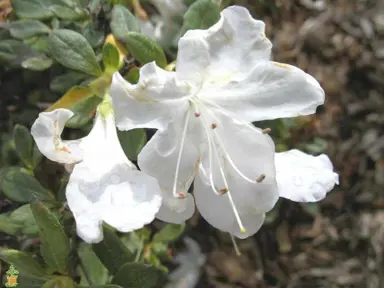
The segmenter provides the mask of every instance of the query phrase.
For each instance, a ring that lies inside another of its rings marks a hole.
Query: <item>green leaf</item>
[[[111,21],[110,25],[112,32],[116,38],[120,39],[124,39],[126,35],[130,32],[140,32],[140,27],[138,22],[136,18],[127,8],[122,5],[114,5],[111,15]]]
[[[104,66],[106,72],[111,75],[115,72],[119,70],[119,61],[120,55],[119,57],[119,52],[115,46],[109,43],[107,43],[104,47],[103,49],[102,58]]]
[[[105,284],[107,285],[93,285],[89,286],[77,285],[76,288],[125,288],[119,285],[109,284]]]
[[[87,25],[84,29],[82,35],[86,38],[90,45],[94,48],[101,46],[104,42],[105,37],[104,32],[101,28],[97,27],[98,25],[97,23],[91,22],[91,23]]]
[[[74,116],[67,121],[66,126],[70,128],[80,128],[90,122],[93,117],[94,113],[93,113],[95,110],[97,106],[102,100],[99,96],[91,95],[87,97],[78,101],[77,103],[73,104],[70,108],[71,111],[74,112]]]
[[[29,131],[26,127],[22,125],[16,124],[14,127],[13,131],[13,135],[15,146],[15,148],[20,158],[28,168],[34,169],[33,164],[34,142],[32,136]]]
[[[31,202],[35,200],[40,200],[53,201],[54,197],[50,191],[45,188],[31,175],[29,171],[23,168],[15,167],[8,168],[4,168],[4,173],[0,183],[0,187],[3,193],[10,199],[16,202],[22,203]]]
[[[66,235],[62,226],[56,216],[46,207],[41,203],[31,203],[31,209],[36,222],[39,229],[39,234],[41,242],[40,251],[45,261],[49,267],[63,274],[65,274],[67,270],[69,250],[69,241]]]
[[[8,234],[16,236],[21,235],[33,236],[33,237],[38,235],[38,229],[35,221],[33,217],[31,209],[29,203],[18,208],[11,213],[1,214],[0,217],[0,230]]]
[[[31,38],[31,37],[42,34],[47,34],[51,32],[50,28],[41,22],[36,20],[19,20],[21,21],[17,21],[11,22],[10,27],[10,33],[14,38],[21,39]]]
[[[140,33],[134,32],[130,32],[125,34],[124,38],[121,39],[124,43],[127,49],[134,58],[138,60],[142,65],[149,62],[156,61],[156,63],[159,67],[164,68],[167,64],[166,58],[164,52],[160,46],[153,40],[147,36]]]
[[[6,249],[0,248],[0,258],[4,261],[15,266],[15,268],[19,271],[21,275],[25,275],[40,278],[45,278],[45,271],[40,265],[31,255],[24,252],[12,249]]]
[[[21,41],[12,39],[7,39],[9,40],[4,40],[0,41],[0,63],[4,62],[12,67],[20,67],[22,62],[28,59],[43,55],[33,50]]]
[[[53,63],[52,59],[49,58],[43,55],[42,56],[30,58],[22,62],[21,65],[23,68],[36,71],[42,71],[47,69],[51,67]]]
[[[184,20],[182,30],[182,34],[189,30],[194,29],[206,29],[210,27],[216,23],[220,18],[220,9],[216,0],[198,0],[191,5],[188,9],[184,16]]]
[[[164,283],[165,273],[154,267],[150,265],[146,265],[141,263],[126,263],[118,270],[112,280],[112,283],[120,285],[124,287],[135,288],[141,288],[162,287],[158,284]]]
[[[50,18],[54,15],[50,8],[51,2],[50,0],[13,0],[12,3],[13,8],[16,14],[19,18],[28,19],[46,19]]]
[[[58,276],[46,282],[42,287],[43,288],[73,288],[75,287],[74,283],[71,278],[63,276]]]
[[[69,30],[64,29],[54,30],[49,39],[50,50],[54,58],[60,63],[64,66],[76,70],[83,72],[90,75],[99,76],[102,74],[100,67],[97,61],[96,57],[92,48],[84,37],[80,34],[76,32]]]
[[[82,266],[86,271],[87,279],[91,281],[92,284],[106,284],[108,280],[108,271],[103,264],[102,264],[97,256],[92,249],[91,245],[85,243],[81,243],[78,249],[78,253],[80,260],[83,264]]]
[[[44,284],[46,281],[46,279],[35,278],[26,276],[27,275],[19,275],[18,279],[18,283],[17,288],[41,288]]]
[[[147,142],[147,140],[146,133],[144,129],[138,128],[140,129],[135,129],[127,131],[122,131],[118,130],[118,137],[122,148],[127,157],[132,160],[137,160],[137,156],[140,152]]]
[[[93,250],[106,268],[108,269],[110,273],[115,274],[122,265],[126,263],[134,260],[134,256],[122,242],[115,232],[111,228],[104,226],[103,228],[104,237],[102,242],[92,245]]]
[[[129,70],[129,71],[125,76],[124,74],[124,79],[126,80],[132,84],[137,84],[139,80],[140,74],[140,69],[137,67],[133,67],[133,68]]]
[[[66,73],[55,77],[50,84],[50,90],[57,93],[63,93],[67,92],[70,88],[78,84],[89,76],[85,74],[80,72],[74,71],[70,71]]]
[[[50,8],[56,16],[62,19],[67,20],[76,20],[81,18],[85,15],[83,10],[78,7],[70,7],[63,1],[57,1],[58,5],[53,4]]]
[[[178,239],[183,232],[185,228],[185,224],[168,224],[153,236],[153,242],[168,242],[173,241]]]

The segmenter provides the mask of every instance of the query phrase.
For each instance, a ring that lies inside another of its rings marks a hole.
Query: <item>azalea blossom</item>
[[[61,139],[61,134],[67,121],[75,114],[68,109],[57,109],[51,112],[42,112],[31,128],[31,132],[40,151],[49,159],[56,162],[74,165],[66,190],[67,201],[76,221],[78,235],[85,241],[89,243],[97,243],[103,239],[102,226],[102,220],[122,232],[127,232],[141,228],[153,220],[161,204],[161,193],[157,180],[138,170],[126,157],[120,145],[117,134],[113,112],[107,100],[99,105],[93,128],[87,137],[76,140],[70,140],[66,141]]]
[[[138,20],[141,30],[141,32],[149,37],[159,41],[163,40],[164,36],[166,36],[167,32],[174,31],[177,29],[177,25],[174,20],[174,16],[182,15],[187,10],[187,6],[185,5],[183,0],[151,0],[150,2],[155,6],[159,13],[159,14],[152,15],[149,19],[142,19],[138,16]]]
[[[202,216],[213,226],[241,238],[245,238],[257,232],[264,221],[265,213],[273,208],[280,195],[276,179],[275,156],[275,147],[271,138],[262,130],[253,126],[251,122],[278,118],[314,114],[317,106],[324,104],[324,91],[313,77],[293,66],[270,61],[272,43],[265,37],[265,23],[252,18],[247,9],[237,6],[233,6],[223,10],[219,21],[207,30],[190,30],[179,40],[176,72],[164,71],[151,62],[141,67],[139,83],[133,85],[124,80],[119,73],[115,73],[111,88],[112,101],[116,114],[116,122],[119,129],[126,130],[142,127],[159,129],[139,154],[138,163],[141,170],[157,178],[162,189],[163,200],[162,205],[156,217],[167,222],[180,223],[191,217],[194,211],[194,200]],[[194,180],[194,198],[187,191]]]

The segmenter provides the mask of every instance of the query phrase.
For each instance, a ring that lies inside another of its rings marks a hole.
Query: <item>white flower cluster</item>
[[[219,22],[206,30],[190,30],[179,40],[176,72],[166,71],[156,66],[155,62],[144,65],[140,70],[140,78],[138,84],[129,84],[117,71],[114,76],[110,91],[99,108],[92,131],[87,137],[73,141],[62,141],[60,136],[67,120],[74,114],[65,108],[41,114],[32,127],[32,134],[39,148],[45,156],[54,161],[74,165],[66,191],[68,204],[74,215],[79,236],[88,242],[99,242],[103,238],[101,227],[102,220],[122,232],[131,231],[142,227],[156,218],[173,223],[181,223],[191,217],[197,207],[202,216],[213,226],[241,238],[246,238],[257,232],[263,223],[266,213],[273,208],[279,197],[301,202],[320,201],[338,182],[338,175],[334,173],[332,164],[326,154],[315,157],[296,150],[276,154],[274,143],[268,134],[251,124],[255,121],[314,114],[317,106],[324,104],[324,91],[313,77],[293,66],[270,61],[272,44],[264,34],[265,26],[263,22],[255,20],[245,8],[233,6],[223,10]],[[126,157],[119,143],[115,127],[121,130],[140,128],[154,128],[159,129],[138,155],[139,171]],[[193,181],[194,185],[193,194],[187,193]]]

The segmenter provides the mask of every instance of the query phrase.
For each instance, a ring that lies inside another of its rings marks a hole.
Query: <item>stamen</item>
[[[177,192],[178,174],[179,174],[181,158],[185,140],[188,128],[190,113],[187,112],[187,113],[183,129],[182,137],[180,145],[180,148],[177,161],[176,168],[174,183],[173,188],[173,196],[176,198],[183,198],[179,196],[181,192]]]
[[[264,174],[262,174],[258,177],[260,178],[257,178],[256,182],[259,183],[261,183],[266,177],[266,175]]]
[[[233,245],[237,256],[240,257],[241,255],[241,253],[238,247],[235,239],[233,235],[231,233],[230,235],[232,242]]]
[[[263,135],[264,134],[267,134],[271,132],[271,128],[266,128],[262,130]]]
[[[196,112],[194,113],[195,117],[200,117],[201,113],[200,115],[200,112]]]
[[[217,125],[216,123],[212,123],[211,126],[212,129],[214,129],[218,126]]]
[[[222,195],[228,192],[228,188],[222,188],[224,189],[220,189],[220,192]]]
[[[180,199],[184,199],[186,196],[186,194],[182,192],[177,192],[178,198]]]

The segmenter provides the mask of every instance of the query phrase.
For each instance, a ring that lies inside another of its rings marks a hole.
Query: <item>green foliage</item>
[[[120,143],[127,157],[132,160],[137,160],[137,156],[141,150],[145,145],[147,141],[146,133],[144,129],[135,129],[127,131],[123,131],[117,130]]]
[[[111,44],[107,43],[104,47],[103,49],[102,56],[103,63],[105,71],[109,74],[113,74],[115,72],[119,70],[119,52],[115,46]]]
[[[48,266],[58,272],[65,274],[67,273],[68,265],[69,245],[69,241],[60,222],[54,214],[45,206],[41,203],[31,203],[31,209],[39,230],[40,242],[41,240],[40,250],[41,254]]]
[[[176,240],[183,233],[185,226],[184,224],[179,224],[181,225],[175,224],[167,224],[167,225],[154,235],[153,240],[155,242],[168,242]]]
[[[121,5],[114,5],[113,10],[112,8],[111,21],[110,26],[113,33],[117,38],[123,40],[128,33],[131,32],[140,32],[140,27],[138,22],[135,16],[125,7]]]
[[[15,148],[20,158],[26,166],[26,167],[30,169],[34,169],[38,165],[42,158],[42,155],[34,143],[33,139],[28,129],[24,126],[18,124],[14,126],[13,133]]]

